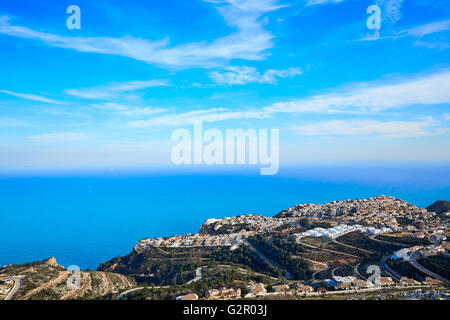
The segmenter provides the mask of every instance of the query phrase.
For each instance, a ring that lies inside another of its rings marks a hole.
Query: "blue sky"
[[[450,163],[450,9],[445,0],[327,0],[289,1],[266,0],[64,1],[29,1],[17,0],[0,2],[0,169],[5,170],[92,167],[170,166],[171,133],[177,128],[192,128],[193,121],[201,119],[205,128],[280,128],[280,163],[288,165],[327,163]],[[366,27],[367,7],[374,4],[381,8],[381,28],[377,34]],[[81,8],[81,30],[68,30],[66,8],[73,3]]]

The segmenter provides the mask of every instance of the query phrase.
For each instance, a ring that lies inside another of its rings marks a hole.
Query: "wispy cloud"
[[[241,10],[246,11],[258,11],[265,12],[272,11],[289,6],[287,5],[276,5],[277,1],[271,0],[203,0],[201,1],[217,4],[229,4]]]
[[[6,94],[17,97],[22,98],[28,100],[36,101],[41,102],[49,103],[54,104],[60,104],[58,105],[67,104],[64,102],[58,101],[47,98],[43,96],[33,94],[19,93],[6,90],[0,90],[0,92]]]
[[[96,99],[107,100],[118,97],[122,93],[132,91],[140,90],[152,87],[163,86],[167,86],[169,85],[167,80],[149,80],[147,81],[132,81],[119,83],[117,82],[110,83],[107,85],[81,89],[69,89],[65,90],[65,93],[75,96],[88,99]]]
[[[242,119],[246,118],[257,119],[267,118],[271,115],[263,111],[251,110],[246,111],[244,110],[234,111],[227,108],[211,108],[213,109],[197,110],[174,114],[170,114],[145,120],[129,121],[128,126],[136,128],[140,128],[154,126],[177,126],[191,124],[196,121],[213,122],[235,119]]]
[[[441,21],[438,21],[422,25],[406,30],[404,31],[408,34],[412,36],[418,37],[422,37],[430,34],[435,33],[446,31],[450,29],[450,20],[445,20]]]
[[[304,72],[299,68],[290,68],[283,70],[278,70],[270,69],[261,74],[261,73],[256,70],[256,68],[247,66],[236,66],[225,68],[224,72],[214,71],[210,72],[209,75],[213,80],[216,84],[240,85],[248,83],[267,83],[272,84],[276,83],[279,78],[290,78],[301,74]]]
[[[450,113],[447,113],[443,115],[444,120],[450,120]]]
[[[315,95],[308,98],[277,102],[259,109],[239,110],[233,110],[226,108],[217,108],[170,114],[145,120],[134,121],[127,123],[133,127],[144,127],[156,125],[172,126],[190,124],[197,120],[212,122],[241,118],[249,118],[260,119],[269,118],[279,113],[299,113],[348,114],[373,113],[392,108],[397,108],[412,105],[426,105],[450,103],[450,70],[439,73],[432,74],[425,76],[412,78],[408,80],[402,79],[381,84],[379,82],[357,83],[349,84],[350,89],[337,89],[334,93]]]
[[[199,42],[187,43],[170,47],[168,37],[158,40],[151,40],[126,36],[120,38],[104,37],[70,37],[49,33],[37,31],[27,27],[9,24],[9,16],[0,16],[0,33],[16,37],[41,41],[49,45],[57,47],[76,50],[80,52],[88,52],[123,56],[148,63],[167,67],[186,68],[194,66],[211,67],[232,59],[257,60],[264,59],[267,54],[266,50],[270,49],[273,45],[271,41],[273,36],[263,28],[263,24],[260,20],[261,16],[266,12],[278,9],[283,6],[277,5],[277,0],[230,0],[226,1],[205,1],[215,4],[219,12],[224,18],[228,25],[234,27],[236,31],[228,35],[209,42]]]
[[[450,20],[444,20],[442,21],[437,21],[426,24],[413,27],[409,29],[405,29],[394,33],[394,35],[382,36],[379,34],[372,35],[370,34],[356,41],[370,41],[386,39],[395,39],[407,37],[409,36],[419,38],[432,34],[446,31],[450,29]],[[419,46],[421,44],[430,44],[427,42],[419,42]]]
[[[417,104],[429,104],[450,103],[450,71],[446,71],[439,73],[408,80],[387,81],[389,84],[365,83],[359,83],[352,84],[352,89],[338,93],[319,95],[310,98],[277,103],[267,109],[276,112],[341,112],[351,109],[363,111],[378,111],[391,108]]]
[[[303,125],[295,128],[294,131],[302,135],[312,136],[331,135],[329,136],[348,135],[359,135],[357,136],[372,135],[379,136],[385,138],[401,138],[440,135],[450,130],[447,128],[436,127],[437,123],[431,119],[419,121],[387,121],[369,120],[351,119],[349,120],[342,120],[324,121],[313,123]]]
[[[307,4],[305,5],[309,6],[318,5],[326,4],[339,3],[345,1],[343,0],[308,0]]]
[[[59,133],[55,133],[41,134],[29,136],[25,137],[35,142],[42,143],[55,143],[60,142],[77,141],[82,140],[87,138],[87,135],[83,133],[71,132],[63,132]]]
[[[163,113],[168,111],[169,109],[164,108],[144,107],[139,107],[133,106],[112,102],[107,102],[109,103],[97,104],[91,105],[98,109],[102,110],[118,115],[133,117],[137,117],[153,115]]]

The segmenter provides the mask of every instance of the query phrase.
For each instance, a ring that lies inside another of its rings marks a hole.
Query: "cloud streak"
[[[449,131],[449,128],[436,128],[436,122],[432,120],[414,121],[384,121],[370,120],[350,119],[348,120],[344,120],[324,121],[300,126],[294,129],[294,131],[301,135],[310,136],[320,136],[359,135],[359,136],[372,135],[379,136],[383,138],[404,138],[428,136],[439,135]]]
[[[209,73],[210,78],[217,84],[236,85],[241,85],[249,83],[262,83],[275,84],[279,78],[291,78],[298,75],[300,75],[304,72],[299,68],[289,68],[284,70],[280,70],[270,69],[261,74],[261,73],[256,70],[256,68],[247,66],[236,66],[225,68],[225,72],[213,71]]]
[[[34,101],[42,102],[61,105],[66,104],[65,102],[62,102],[47,98],[43,96],[31,94],[21,93],[14,92],[6,90],[0,90],[0,92],[6,94],[24,99]]]
[[[265,30],[260,19],[262,14],[283,7],[276,4],[276,0],[248,0],[242,1],[230,0],[228,1],[206,1],[214,4],[229,26],[235,27],[236,31],[228,35],[209,42],[204,41],[183,44],[170,47],[168,37],[158,40],[151,40],[127,36],[118,38],[108,37],[70,37],[49,33],[37,31],[27,27],[9,24],[9,16],[0,16],[0,33],[15,37],[41,41],[51,46],[75,50],[81,52],[86,52],[124,56],[150,64],[173,68],[204,67],[209,68],[233,59],[256,60],[261,60],[266,57],[268,49],[272,48],[272,35]]]
[[[136,128],[142,128],[154,126],[177,126],[189,124],[193,124],[195,121],[214,122],[235,119],[261,119],[270,117],[270,114],[263,111],[254,110],[244,111],[234,111],[227,108],[213,108],[211,109],[197,110],[176,114],[170,114],[145,120],[129,121],[128,126]]]
[[[108,102],[101,104],[97,104],[91,105],[95,108],[109,112],[118,115],[133,117],[137,117],[153,115],[163,113],[169,110],[164,108],[142,107],[138,107],[112,102]]]
[[[333,4],[342,2],[345,0],[308,0],[307,4],[305,5],[310,6],[318,5],[329,4]]]
[[[92,99],[109,100],[118,97],[122,93],[126,92],[146,89],[152,87],[169,86],[168,81],[164,80],[150,80],[146,81],[133,81],[118,83],[119,82],[114,82],[107,85],[94,87],[90,88],[80,89],[69,89],[65,90],[65,93],[82,98],[88,99]]]
[[[407,34],[417,37],[422,37],[431,34],[446,31],[450,29],[450,20],[444,20],[442,21],[438,21],[419,26],[406,30]]]
[[[375,82],[352,84],[350,89],[341,89],[334,93],[315,95],[308,98],[277,102],[259,109],[239,110],[233,110],[226,108],[218,108],[183,112],[183,113],[168,114],[161,117],[156,117],[146,120],[133,121],[127,124],[132,127],[165,126],[174,126],[194,123],[194,121],[214,122],[240,118],[266,119],[281,113],[296,113],[349,114],[373,113],[392,108],[398,108],[413,105],[429,105],[450,103],[450,71],[441,72],[420,77],[383,84]]]

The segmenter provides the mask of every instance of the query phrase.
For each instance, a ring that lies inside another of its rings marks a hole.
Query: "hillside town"
[[[322,238],[317,244],[335,241],[348,234],[357,232],[373,241],[386,245],[403,246],[387,256],[379,265],[382,269],[382,275],[374,282],[361,275],[358,271],[358,265],[353,265],[355,274],[342,276],[333,272],[344,265],[338,264],[327,278],[316,279],[300,282],[292,281],[270,284],[249,282],[244,289],[225,286],[207,289],[202,299],[195,293],[178,296],[177,300],[194,300],[198,299],[221,300],[269,298],[284,296],[311,298],[324,296],[345,295],[371,295],[377,293],[377,300],[392,296],[386,290],[396,292],[400,289],[415,290],[413,294],[404,294],[400,295],[403,300],[413,297],[428,297],[438,299],[449,299],[448,290],[438,290],[449,284],[444,277],[424,275],[420,281],[410,276],[400,275],[386,266],[386,261],[406,261],[417,267],[416,259],[435,256],[449,256],[449,246],[447,239],[449,225],[446,213],[439,215],[390,196],[378,196],[369,199],[336,201],[321,205],[303,204],[292,207],[281,212],[274,217],[266,217],[259,215],[242,215],[217,219],[209,219],[204,222],[198,233],[140,240],[134,249],[141,252],[150,246],[171,248],[184,247],[218,246],[229,247],[232,251],[243,245],[248,245],[264,259],[268,260],[246,240],[256,235],[263,235],[271,239],[276,236],[282,236],[285,240],[290,239],[301,245],[307,245],[315,238]],[[422,241],[427,244],[410,246],[400,243],[402,239],[415,239],[418,243]],[[359,249],[365,253],[371,253],[348,245],[354,252],[340,253],[353,255]],[[326,264],[318,272],[330,267]],[[306,244],[301,241],[304,237],[308,239]],[[384,236],[383,240],[375,239],[379,236]],[[309,248],[321,249],[309,244]],[[328,250],[334,254],[340,254],[336,251]],[[335,244],[342,245],[342,241]]]
[[[276,217],[305,217],[316,220],[333,218],[338,219],[344,223],[362,223],[376,227],[398,227],[399,223],[398,219],[406,219],[419,226],[423,229],[427,229],[428,227],[439,226],[440,222],[435,213],[427,211],[426,209],[420,208],[394,197],[382,195],[366,199],[335,201],[321,205],[311,204],[302,204],[291,207],[279,213]]]
[[[300,219],[307,218],[313,221],[331,220],[339,224],[327,229],[319,227],[300,233],[293,234],[299,238],[309,236],[334,238],[350,232],[357,231],[371,235],[375,235],[392,232],[404,231],[408,232],[415,231],[418,237],[432,236],[439,237],[448,226],[448,222],[444,222],[433,212],[428,211],[391,196],[378,196],[368,199],[335,201],[321,205],[309,204],[296,205],[281,212],[274,217],[267,217],[260,215],[242,215],[217,219],[207,219],[201,227],[198,234],[176,235],[171,237],[147,238],[141,240],[135,245],[135,250],[144,250],[147,246],[165,247],[229,246],[233,249],[243,244],[245,239],[256,234],[288,232],[292,232],[301,227]],[[408,223],[399,223],[399,219],[407,219]]]
[[[421,209],[393,197],[380,196],[369,199],[337,201],[322,205],[298,205],[283,211],[274,217],[267,217],[260,215],[242,215],[217,219],[208,219],[201,226],[198,233],[155,238],[146,238],[139,241],[128,256],[115,258],[101,265],[96,272],[85,272],[81,280],[83,284],[79,290],[64,292],[58,286],[68,275],[53,257],[31,265],[0,267],[0,299],[27,298],[39,294],[47,296],[40,288],[51,287],[51,296],[66,299],[91,295],[94,289],[101,296],[103,285],[94,285],[106,283],[112,298],[122,299],[127,296],[141,293],[149,297],[183,300],[288,299],[318,299],[322,298],[353,299],[450,299],[448,267],[450,245],[447,240],[450,228],[446,212],[437,213]],[[48,280],[39,277],[35,269],[45,270]],[[36,289],[30,281],[34,276],[41,283]],[[371,269],[380,271],[373,279]]]
[[[242,215],[234,217],[228,217],[221,219],[208,219],[202,226],[199,233],[183,235],[176,235],[171,237],[157,238],[152,239],[148,238],[140,240],[135,246],[135,250],[140,250],[144,249],[148,246],[163,247],[186,247],[209,246],[229,246],[233,249],[237,246],[241,245],[245,239],[259,233],[269,233],[282,226],[287,226],[287,229],[294,230],[301,226],[295,221],[299,220],[295,218],[279,218],[265,217],[261,215]],[[219,234],[209,234],[204,230],[210,230],[208,231]],[[240,230],[236,232],[232,232],[233,228]]]

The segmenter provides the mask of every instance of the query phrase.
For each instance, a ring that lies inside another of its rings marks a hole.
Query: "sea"
[[[209,218],[219,218],[242,214],[257,214],[272,216],[291,206],[302,203],[324,203],[335,200],[360,199],[383,194],[397,197],[420,207],[425,207],[437,200],[450,200],[450,165],[417,166],[409,165],[382,166],[378,165],[356,166],[347,165],[330,167],[317,166],[287,167],[274,176],[260,176],[258,170],[188,171],[178,170],[120,170],[96,171],[17,173],[0,175],[0,266],[41,260],[53,256],[64,266],[76,265],[83,269],[95,270],[99,264],[119,255],[129,254],[136,242],[145,237],[158,237],[198,232],[202,223]]]

